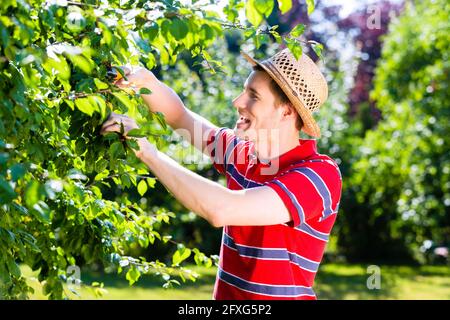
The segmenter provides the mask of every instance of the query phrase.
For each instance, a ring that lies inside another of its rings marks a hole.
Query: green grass
[[[447,266],[424,266],[420,267],[400,266],[380,266],[381,276],[381,289],[377,289],[369,290],[366,285],[368,277],[372,274],[367,273],[367,266],[357,265],[347,265],[328,264],[321,266],[316,279],[315,290],[319,299],[450,299],[450,268]]]
[[[367,271],[367,266],[361,265],[329,264],[323,264],[319,270],[314,288],[319,299],[450,299],[450,268],[446,266],[425,266],[421,267],[401,266],[381,266],[381,289],[369,290],[366,285],[367,279],[370,275]],[[116,275],[110,275],[82,274],[82,279],[86,284],[94,281],[103,282],[107,291],[101,299],[189,299],[211,300],[216,271],[213,267],[209,269],[192,266],[191,268],[200,274],[200,278],[195,283],[187,282],[174,289],[162,289],[162,282],[157,277],[145,276],[134,286],[130,287],[127,281]],[[31,299],[45,299],[41,289],[41,284],[34,278],[30,268],[22,267],[24,274],[28,276],[30,285],[36,290]],[[79,290],[82,299],[95,299],[93,293],[85,287]],[[75,299],[79,299],[76,295],[70,295]]]

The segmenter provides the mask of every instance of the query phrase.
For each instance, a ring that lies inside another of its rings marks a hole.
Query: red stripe
[[[281,285],[292,285],[311,286],[315,275],[315,273],[301,269],[301,268],[287,260],[277,261],[279,260],[265,260],[240,256],[236,250],[231,249],[224,245],[223,252],[223,257],[224,261],[232,262],[225,265],[224,267],[224,271],[228,272],[245,280],[264,284]],[[283,270],[283,272],[274,272],[274,270]]]
[[[291,297],[275,297],[246,292],[235,287],[223,281],[219,280],[217,283],[214,295],[215,300],[316,300],[316,297],[306,296],[301,296],[293,298]]]
[[[301,256],[314,261],[320,261],[327,243],[303,232],[281,224],[277,225],[262,227],[228,227],[228,234],[233,238],[236,243],[249,246],[268,248],[285,248],[289,251],[301,255]],[[334,220],[336,216],[335,215],[328,220]]]

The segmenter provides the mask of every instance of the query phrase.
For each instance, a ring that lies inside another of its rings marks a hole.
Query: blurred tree
[[[383,117],[377,127],[368,131],[358,152],[357,159],[346,182],[349,194],[355,200],[346,202],[341,216],[342,228],[339,240],[340,249],[352,260],[362,260],[377,259],[391,262],[414,260],[424,262],[425,241],[449,246],[450,236],[450,150],[449,66],[449,56],[450,4],[444,0],[434,1],[413,1],[408,3],[403,14],[390,25],[388,34],[384,38],[384,46],[376,71],[372,96]]]
[[[369,93],[373,87],[373,82],[374,72],[377,62],[381,55],[381,36],[387,33],[389,23],[392,17],[398,15],[402,8],[402,4],[395,4],[389,1],[382,1],[365,6],[362,10],[356,11],[345,18],[337,21],[337,27],[341,30],[345,31],[348,37],[352,39],[356,44],[357,54],[359,57],[359,61],[354,79],[354,86],[349,94],[348,99],[350,105],[349,114],[354,118],[358,116],[363,125],[363,132],[374,127],[381,117],[380,112],[373,101],[369,101]]]

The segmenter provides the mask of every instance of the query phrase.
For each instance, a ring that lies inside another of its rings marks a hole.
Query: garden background
[[[146,135],[164,151],[184,165],[206,177],[224,183],[207,160],[166,126],[163,115],[149,112],[139,94],[112,86],[107,72],[114,66],[129,64],[146,66],[179,94],[186,106],[220,126],[233,127],[237,116],[230,103],[239,93],[251,69],[239,53],[241,49],[263,59],[286,45],[296,55],[306,52],[320,65],[329,83],[329,99],[316,116],[323,134],[318,143],[320,153],[328,154],[338,162],[343,176],[343,190],[338,217],[314,286],[319,299],[450,299],[450,159],[449,56],[450,4],[445,0],[405,1],[312,1],[270,0],[190,1],[95,0],[79,1],[52,0],[4,0],[0,5],[0,293],[1,299],[93,299],[211,299],[221,232],[181,206],[134,155],[135,141],[124,141],[114,134],[102,138],[97,131],[111,110],[137,118],[143,129],[135,135]]]

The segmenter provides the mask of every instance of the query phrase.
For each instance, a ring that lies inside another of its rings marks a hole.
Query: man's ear
[[[296,119],[297,113],[295,109],[291,103],[285,103],[280,106],[282,108],[283,112],[283,117],[289,118],[292,117],[295,119]]]

